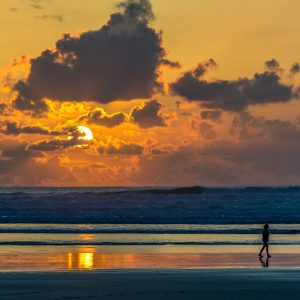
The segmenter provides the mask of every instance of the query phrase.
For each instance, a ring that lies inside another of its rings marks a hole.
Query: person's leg
[[[265,244],[264,244],[259,254],[259,256],[262,256],[262,253],[265,248]]]
[[[268,244],[266,244],[266,248],[267,256],[270,257],[272,256],[269,254],[269,248]]]

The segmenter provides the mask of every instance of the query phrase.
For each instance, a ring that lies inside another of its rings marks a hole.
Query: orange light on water
[[[73,254],[72,253],[68,253],[68,269],[72,269],[73,267]]]
[[[79,253],[78,256],[78,268],[81,269],[93,269],[94,265],[94,253]]]

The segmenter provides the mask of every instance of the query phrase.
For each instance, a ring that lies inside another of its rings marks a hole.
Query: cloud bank
[[[108,103],[115,100],[130,100],[138,98],[143,99],[151,97],[154,92],[162,90],[162,83],[158,80],[160,64],[167,64],[177,67],[176,63],[172,63],[166,59],[166,53],[162,46],[162,34],[150,27],[149,23],[154,17],[150,1],[146,0],[128,0],[121,2],[118,6],[119,12],[113,13],[106,25],[95,31],[86,32],[77,37],[66,34],[56,42],[55,50],[46,50],[38,57],[31,60],[31,67],[29,77],[24,81],[19,81],[14,88],[17,96],[14,102],[15,107],[20,110],[32,110],[36,112],[41,112],[47,109],[45,98],[62,101],[94,101],[100,103]]]
[[[217,66],[213,60],[206,63],[201,64],[194,70],[184,73],[176,82],[172,83],[170,87],[173,94],[178,95],[184,98],[188,101],[197,101],[201,103],[203,107],[215,109],[220,109],[228,111],[241,111],[252,105],[287,102],[293,99],[294,95],[293,86],[282,83],[280,75],[277,73],[280,66],[275,59],[266,62],[267,71],[261,73],[257,73],[251,78],[241,78],[237,80],[220,80],[206,81],[202,76],[207,72],[209,68]]]
[[[16,122],[12,122],[6,121],[8,122],[4,122],[4,126],[3,127],[0,131],[2,134],[9,135],[31,134],[38,134],[45,135],[58,136],[63,134],[62,132],[49,130],[49,129],[41,127],[42,126],[21,126]]]

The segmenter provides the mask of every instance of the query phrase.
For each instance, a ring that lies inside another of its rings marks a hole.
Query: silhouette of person
[[[263,229],[262,236],[263,246],[259,254],[259,257],[263,257],[262,254],[263,250],[266,249],[267,256],[268,258],[272,256],[269,253],[269,248],[268,244],[269,240],[269,225],[267,224],[264,225],[264,231]]]

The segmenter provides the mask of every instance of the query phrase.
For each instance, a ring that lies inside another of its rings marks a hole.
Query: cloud
[[[220,160],[232,163],[239,169],[240,180],[240,184],[257,184],[261,185],[266,184],[299,184],[299,180],[300,172],[298,167],[300,162],[299,157],[300,146],[299,139],[290,140],[292,139],[264,139],[259,138],[242,141],[238,143],[222,140],[224,141],[216,141],[199,150],[199,155],[208,156],[216,160]]]
[[[84,143],[84,142],[82,139],[81,141],[76,139],[65,140],[59,139],[55,139],[51,140],[47,140],[28,145],[28,149],[34,151],[42,151],[49,152],[53,151],[62,150],[72,147],[80,145]]]
[[[11,7],[9,10],[10,12],[15,13],[19,11],[19,8],[17,7]]]
[[[59,22],[63,22],[64,20],[64,16],[62,15],[46,14],[42,14],[44,15],[36,16],[36,19],[41,20],[51,20],[51,19]]]
[[[37,9],[41,9],[45,8],[46,4],[48,4],[49,0],[29,0],[29,3],[32,8]]]
[[[135,184],[180,185],[206,184],[223,185],[266,185],[299,184],[300,168],[299,170],[300,158],[299,154],[300,148],[300,127],[292,122],[253,116],[246,111],[232,114],[234,131],[230,130],[232,136],[224,135],[227,139],[206,139],[198,143],[194,140],[192,144],[188,141],[169,152],[164,152],[162,156],[159,150],[156,155],[140,157],[139,164],[137,171],[131,178]]]
[[[201,112],[201,118],[204,120],[216,121],[215,122],[220,120],[222,115],[222,111],[218,110],[206,110]]]
[[[283,70],[280,66],[279,62],[275,59],[274,58],[270,60],[265,62],[265,67],[267,71],[276,73],[277,72],[282,72]]]
[[[193,72],[196,77],[200,77],[207,73],[210,68],[216,68],[217,66],[217,64],[215,60],[213,59],[209,59],[208,61],[203,63],[199,63],[197,67],[193,70]]]
[[[207,121],[211,121],[208,119],[204,121],[198,117],[194,118],[192,118],[190,124],[189,129],[190,129],[196,132],[198,138],[199,135],[202,139],[207,140],[212,140],[217,138],[218,136],[217,132],[215,130],[215,125]],[[213,122],[215,122],[214,119]]]
[[[30,111],[31,109],[34,113],[38,114],[48,109],[47,105],[44,101],[40,99],[37,93],[32,90],[28,84],[22,81],[19,81],[14,87],[15,90],[18,91],[18,95],[13,104],[14,107],[19,110],[26,110]]]
[[[170,86],[172,93],[183,97],[189,101],[199,101],[204,107],[214,109],[221,109],[229,111],[241,111],[252,105],[287,102],[293,99],[293,87],[282,83],[279,75],[273,71],[267,71],[263,73],[257,73],[251,78],[243,78],[236,80],[216,80],[209,82],[202,78],[203,74],[207,71],[208,67],[201,68],[197,67],[195,70],[185,73],[175,82]]]
[[[300,128],[291,122],[278,120],[272,120],[248,115],[248,117],[242,112],[240,117],[242,118],[242,123],[235,123],[236,131],[235,138],[212,140],[207,140],[200,144],[195,143],[191,143],[184,145],[180,145],[173,151],[163,155],[141,156],[136,173],[132,175],[132,179],[135,184],[170,185],[192,185],[196,184],[223,185],[284,185],[299,184],[300,168],[299,170],[300,158],[299,154],[300,148]],[[245,130],[245,126],[251,135],[246,138],[239,135],[240,130]],[[253,129],[260,131],[259,135],[254,134]]]
[[[172,151],[164,149],[156,148],[154,149],[152,149],[151,152],[152,155],[169,155],[171,152]]]
[[[6,110],[7,106],[5,103],[0,103],[0,114],[1,114]]]
[[[255,117],[246,112],[242,112],[234,116],[232,126],[231,133],[238,137],[238,141],[220,140],[209,143],[198,150],[200,156],[208,157],[232,163],[240,169],[241,182],[244,184],[299,184],[299,178],[300,172],[298,166],[300,162],[299,156],[300,146],[300,127],[289,121],[275,120],[271,120],[261,117]],[[245,170],[244,174],[242,170]]]
[[[202,138],[209,140],[215,139],[217,137],[217,133],[215,132],[214,127],[212,124],[205,122],[201,122],[199,125],[199,131]]]
[[[27,144],[14,140],[0,140],[0,180],[2,186],[26,186],[47,185],[45,186],[54,185],[67,185],[71,183],[68,179],[72,178],[72,183],[75,184],[76,180],[72,175],[69,169],[61,166],[59,159],[55,156],[48,158],[44,158],[44,162],[36,159],[41,157],[41,153],[28,150]]]
[[[128,116],[124,113],[123,112],[119,112],[114,114],[107,114],[103,108],[96,108],[92,110],[91,110],[86,114],[82,115],[79,119],[79,121],[86,120],[87,120],[87,123],[92,124],[96,124],[102,126],[104,126],[110,128],[123,124],[127,120]]]
[[[299,63],[294,63],[291,67],[290,69],[290,73],[295,74],[299,73],[300,71],[300,67]]]
[[[130,115],[131,117],[132,122],[133,122],[139,125],[140,127],[145,128],[155,127],[156,126],[161,127],[166,126],[164,117],[160,113],[163,106],[159,102],[155,100],[150,100],[152,101],[146,102],[141,106],[137,106],[133,108]]]
[[[159,127],[166,126],[165,122],[166,118],[161,114],[162,104],[155,100],[151,100],[140,105],[133,107],[129,115],[123,112],[118,112],[114,114],[108,114],[104,109],[99,107],[91,110],[87,113],[79,117],[78,122],[85,120],[90,124],[94,124],[110,128],[121,125],[126,122],[132,122],[143,128],[148,128],[157,126]]]
[[[31,69],[28,78],[24,81],[19,81],[15,86],[17,96],[14,103],[16,108],[22,110],[32,110],[36,112],[44,112],[47,108],[44,98],[62,101],[94,101],[100,103],[108,103],[115,100],[147,99],[152,96],[154,92],[162,90],[162,85],[158,78],[159,74],[158,69],[160,65],[166,63],[165,59],[166,53],[162,46],[162,34],[149,26],[149,22],[153,17],[150,0],[128,0],[121,2],[118,6],[120,11],[112,14],[106,25],[95,31],[88,31],[77,37],[66,34],[56,42],[55,50],[46,50],[38,57],[31,60]]]
[[[6,121],[8,122],[4,122],[4,128],[1,129],[0,132],[6,135],[10,135],[29,134],[34,134],[49,135],[56,136],[61,135],[64,133],[57,131],[53,131],[46,128],[44,128],[40,126],[27,126],[25,125],[21,126],[16,122],[12,122]]]
[[[29,145],[27,147],[28,150],[33,151],[40,151],[49,152],[62,150],[74,147],[87,147],[93,142],[81,138],[85,135],[77,129],[77,127],[71,127],[66,129],[66,131],[68,135],[68,139],[56,139],[40,141]]]
[[[241,112],[234,115],[231,126],[230,133],[235,136],[242,140],[246,140],[266,138],[280,141],[287,140],[300,139],[300,129],[296,125],[289,121],[285,121],[276,119],[272,120],[269,120],[263,117],[256,117],[252,116],[249,112]]]
[[[5,160],[10,159],[21,162],[22,161],[30,159],[34,157],[37,157],[41,155],[38,153],[34,153],[28,150],[27,147],[27,143],[14,140],[2,140],[0,143],[0,149],[1,157],[0,161],[4,159],[3,158],[7,159]]]
[[[27,5],[31,8],[37,10],[41,10],[45,8],[49,4],[51,0],[24,0],[26,1],[22,0],[23,4]],[[11,7],[10,10],[12,12],[16,12],[20,11],[20,8],[15,6],[13,7]],[[19,2],[21,2],[20,0]]]
[[[143,154],[144,147],[140,145],[135,143],[134,143],[122,141],[118,139],[110,139],[107,143],[101,142],[99,143],[98,147],[98,151],[100,154],[113,155],[139,155]]]
[[[161,62],[162,64],[171,68],[174,68],[178,69],[182,67],[180,63],[175,61],[171,61],[167,59],[162,59]]]
[[[27,64],[29,61],[29,57],[27,55],[23,55],[17,58],[14,58],[11,63],[11,67],[21,66]]]
[[[192,145],[178,146],[174,151],[160,155],[154,155],[150,157],[141,157],[137,171],[132,175],[131,179],[135,184],[144,185],[168,185],[172,186],[177,185],[184,186],[182,185],[217,184],[228,184],[235,181],[238,177],[238,170],[240,169],[233,164],[220,160],[199,155],[199,147]]]

